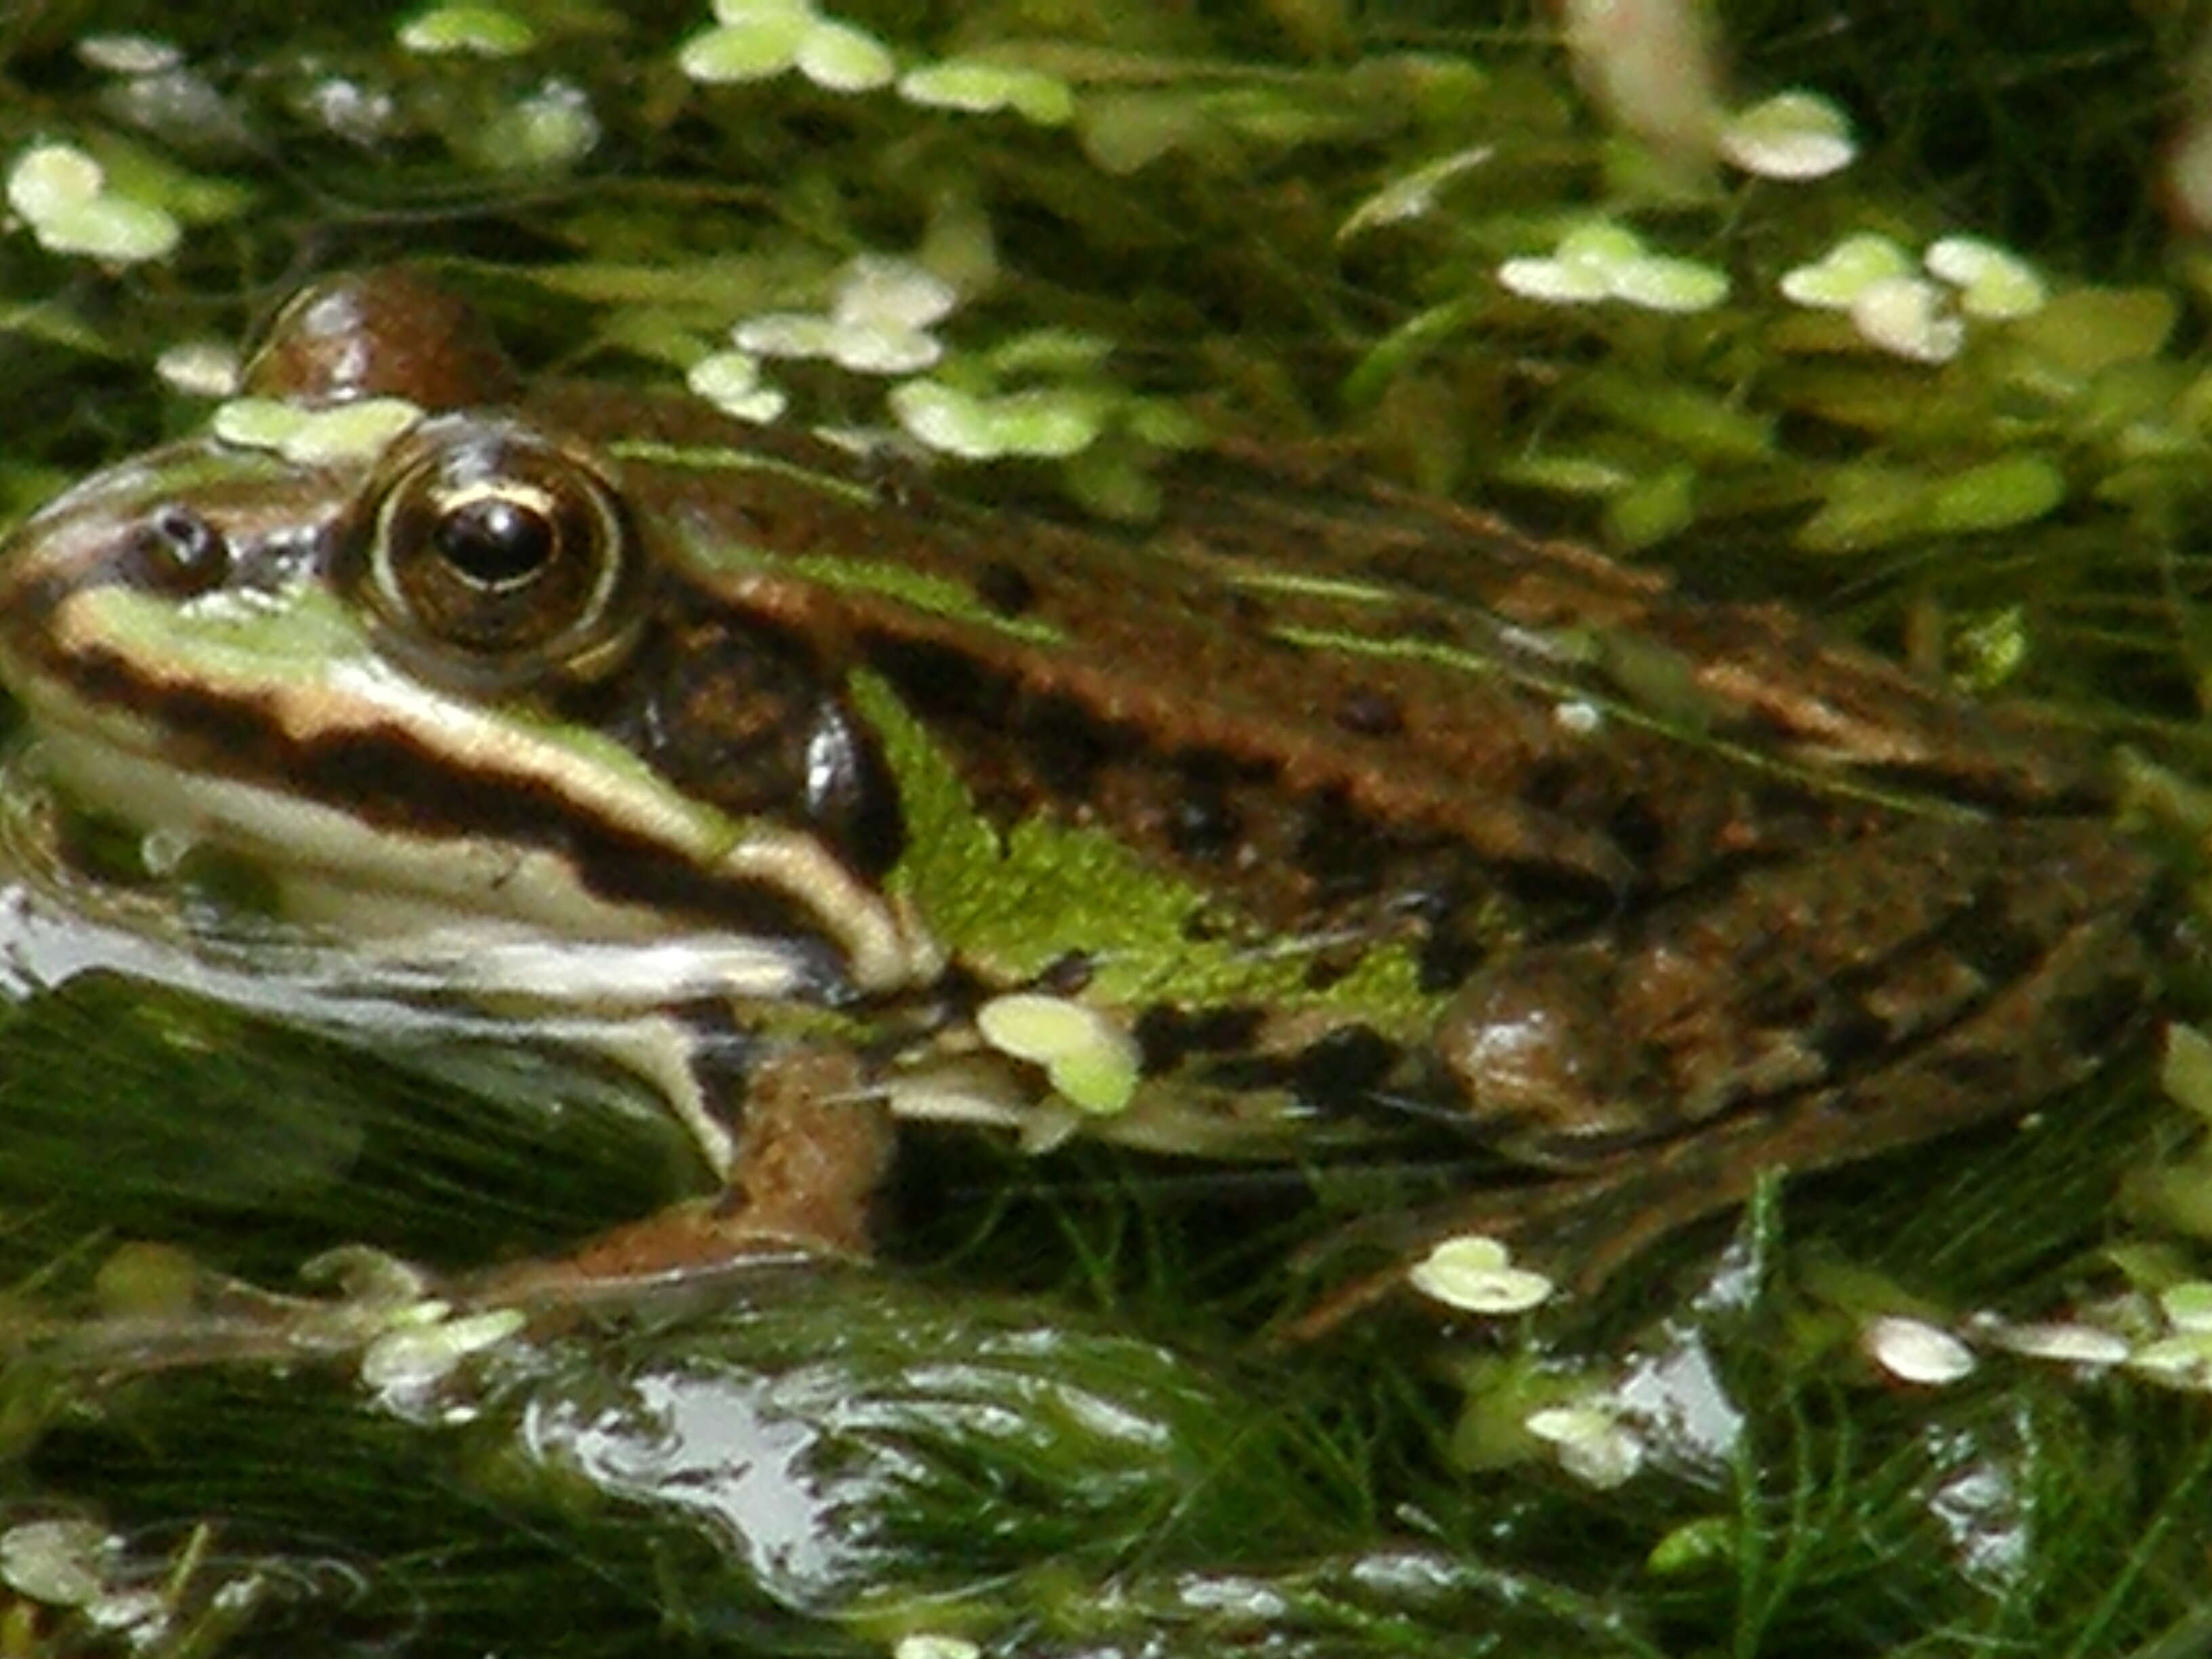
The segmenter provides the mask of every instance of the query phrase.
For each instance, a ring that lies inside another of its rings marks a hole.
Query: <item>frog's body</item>
[[[1252,477],[1194,494],[1139,541],[910,501],[832,451],[673,401],[572,386],[521,395],[463,313],[404,276],[333,283],[289,310],[255,372],[258,394],[360,418],[361,437],[245,433],[266,408],[88,481],[20,529],[0,566],[0,666],[73,793],[106,811],[264,865],[295,911],[368,951],[448,962],[483,995],[639,1013],[714,997],[770,1041],[744,1096],[789,1122],[876,1102],[1029,1122],[1096,1121],[1128,1140],[1228,1152],[1296,1143],[1310,1111],[1375,1089],[1421,1094],[1527,1162],[1675,1176],[1651,1225],[1731,1200],[1765,1163],[1829,1164],[2023,1107],[2083,1073],[2145,1000],[2149,861],[2111,829],[2100,768],[2033,718],[1975,708],[1770,609],[1698,605],[1652,578],[1447,505],[1353,489],[1323,498]],[[787,1138],[723,1135],[740,1103],[671,1080],[713,1158],[750,1200],[715,1224],[733,1243],[762,1223],[848,1240],[787,1166]],[[1071,1110],[978,1012],[1029,992],[1086,1010],[1097,1048]],[[666,1082],[685,1071],[665,1047],[637,1062]]]

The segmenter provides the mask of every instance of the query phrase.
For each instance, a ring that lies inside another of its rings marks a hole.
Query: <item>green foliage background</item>
[[[2212,1513],[2202,1398],[2124,1371],[1994,1356],[1943,1391],[1881,1379],[1854,1341],[1868,1315],[2095,1316],[2148,1334],[2157,1293],[2191,1277],[2202,1170],[2136,1065],[2043,1121],[1767,1197],[1737,1226],[1672,1246],[1598,1304],[1473,1329],[1401,1312],[1291,1350],[1255,1335],[1307,1272],[1291,1247],[1448,1190],[1462,1170],[1281,1174],[1152,1166],[1100,1152],[1042,1164],[956,1135],[918,1146],[884,1271],[802,1274],[575,1317],[431,1388],[364,1387],[349,1343],[266,1300],[314,1250],[362,1241],[440,1267],[547,1247],[678,1191],[681,1150],[607,1091],[449,1054],[394,1063],[131,986],[84,983],[0,1014],[0,1519],[82,1522],[90,1577],[144,1595],[135,1635],[33,1593],[1,1547],[0,1653],[884,1653],[904,1634],[964,1634],[993,1655],[2191,1655],[2212,1644],[2200,1587]],[[1834,180],[1654,179],[1578,94],[1547,8],[1474,4],[856,3],[844,12],[909,64],[970,54],[1056,77],[1073,95],[1066,125],[777,80],[702,88],[676,66],[702,8],[511,0],[537,44],[513,59],[408,52],[380,8],[33,2],[0,9],[0,158],[65,141],[185,227],[170,258],[117,269],[0,234],[0,517],[205,416],[152,369],[181,340],[243,337],[308,275],[400,258],[423,263],[485,307],[528,368],[675,387],[746,316],[821,307],[855,253],[917,254],[963,291],[941,378],[978,394],[1049,386],[1087,398],[1101,435],[1076,458],[945,473],[945,488],[1139,520],[1192,433],[1364,465],[1680,568],[1692,585],[1787,597],[1976,683],[2051,698],[2186,776],[2203,768],[2198,641],[2211,404],[2202,247],[2160,212],[2161,158],[2201,92],[2203,7],[2112,1],[1721,7],[1741,94],[1813,85],[1851,112],[1863,154]],[[1936,369],[1888,357],[1778,297],[1778,278],[1853,230],[1996,238],[2039,265],[2054,301]],[[1695,317],[1536,304],[1494,276],[1599,211],[1729,276],[1729,299]],[[1646,1421],[1647,1467],[1618,1488],[1579,1480],[1520,1427],[1529,1409],[1641,1378],[1684,1419]],[[880,382],[807,363],[777,366],[800,419],[880,422]],[[513,112],[553,86],[589,109],[599,137],[581,155],[533,159]],[[77,42],[131,29],[178,42],[183,69],[166,88],[88,66]],[[1475,155],[1410,218],[1370,210],[1437,161]]]

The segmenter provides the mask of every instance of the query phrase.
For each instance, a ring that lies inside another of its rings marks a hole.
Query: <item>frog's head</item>
[[[131,824],[242,854],[267,866],[295,902],[346,928],[396,936],[485,928],[503,936],[620,945],[687,938],[697,960],[659,964],[656,996],[694,981],[777,996],[891,989],[934,971],[933,948],[878,884],[899,850],[896,787],[817,653],[677,571],[657,553],[655,513],[588,442],[530,416],[502,359],[462,308],[412,279],[381,272],[313,289],[281,317],[239,398],[219,411],[210,432],[118,465],[66,494],[20,527],[0,551],[0,678],[24,705],[70,794]]]

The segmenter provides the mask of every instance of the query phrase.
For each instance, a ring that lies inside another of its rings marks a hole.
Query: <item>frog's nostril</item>
[[[199,514],[184,506],[172,504],[155,508],[137,529],[129,543],[129,575],[137,584],[173,598],[190,599],[220,586],[231,572],[231,550],[221,531]]]

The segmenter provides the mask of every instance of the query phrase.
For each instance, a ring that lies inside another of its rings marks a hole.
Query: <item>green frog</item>
[[[999,1126],[1041,1152],[1074,1133],[1195,1157],[1287,1157],[1359,1142],[1396,1114],[1441,1123],[1524,1174],[1395,1228],[1407,1247],[1473,1226],[1534,1251],[1571,1235],[1585,1283],[1659,1232],[1741,1200],[1763,1170],[1828,1166],[2027,1109],[2087,1073],[2145,1009],[2156,955],[2154,862],[2115,830],[2100,757],[2035,714],[1977,705],[1770,606],[1706,603],[1577,545],[1532,538],[1482,512],[1326,473],[1293,479],[1255,455],[1213,455],[1141,532],[1079,526],[960,501],[915,467],[731,419],[687,398],[587,384],[524,385],[467,308],[415,276],[387,270],[327,281],[295,300],[209,430],[94,476],[17,528],[0,555],[0,665],[58,797],[141,830],[165,869],[195,848],[253,866],[290,924],[378,976],[563,1031],[649,1079],[695,1136],[718,1194],[584,1251],[574,1273],[684,1271],[769,1248],[859,1252],[898,1120],[945,1116]],[[1392,1271],[1339,1295],[1325,1319],[1397,1285]],[[1604,1199],[1601,1234],[1559,1230]]]

